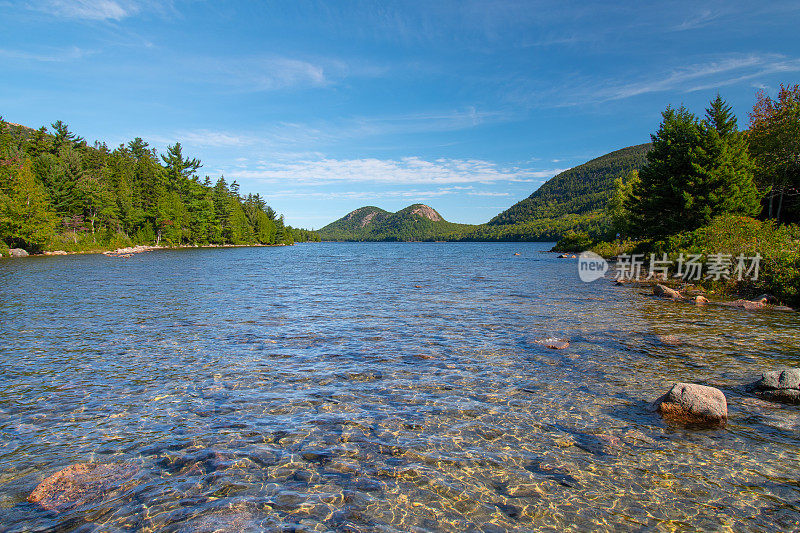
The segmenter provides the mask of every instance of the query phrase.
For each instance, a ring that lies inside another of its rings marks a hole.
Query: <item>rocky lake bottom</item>
[[[26,258],[0,261],[0,530],[5,531],[432,531],[672,531],[677,530],[784,531],[800,529],[800,407],[756,399],[744,388],[766,371],[800,364],[799,313],[693,305],[658,299],[642,288],[615,285],[610,279],[581,283],[574,261],[559,259],[540,243],[325,243],[276,248],[162,250],[121,258],[98,255]],[[721,429],[692,429],[670,426],[655,413],[651,404],[677,381],[720,388],[728,402],[728,424]],[[63,480],[78,473],[96,481],[74,489],[77,496],[52,497],[41,483],[62,470]],[[550,349],[545,339],[564,339],[570,346]]]

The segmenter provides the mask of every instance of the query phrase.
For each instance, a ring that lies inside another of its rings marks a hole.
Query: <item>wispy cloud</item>
[[[115,0],[47,0],[42,2],[35,2],[31,5],[36,9],[60,17],[93,20],[120,20],[139,10],[135,3],[126,3],[125,7]]]
[[[257,154],[261,154],[261,159],[286,160],[310,159],[319,160],[324,158],[321,150],[325,147],[355,140],[390,135],[405,135],[419,133],[456,131],[473,128],[485,124],[511,120],[510,116],[500,112],[480,111],[472,106],[461,110],[366,117],[351,117],[338,120],[309,123],[280,122],[256,131],[234,131],[201,129],[191,130],[185,129],[167,133],[156,133],[145,135],[146,139],[162,146],[179,142],[187,146],[226,148],[236,147],[249,149],[248,158],[258,159]]]
[[[205,58],[197,65],[199,71],[207,72],[211,71],[214,77],[210,80],[214,83],[227,86],[245,92],[266,91],[301,86],[319,87],[327,85],[330,81],[327,77],[323,65],[292,57],[269,57],[231,58],[212,60]]]
[[[599,91],[600,97],[607,100],[622,99],[654,92],[677,91],[689,92],[724,86],[778,72],[800,71],[800,60],[778,55],[763,56],[754,54],[750,55],[726,58],[676,69],[657,79],[609,87]]]
[[[349,200],[372,201],[380,199],[410,199],[423,200],[436,198],[453,194],[459,192],[451,188],[425,190],[417,189],[394,190],[388,191],[335,191],[327,192],[323,191],[301,190],[285,190],[275,191],[270,193],[270,198],[318,199],[329,200]]]
[[[18,50],[0,49],[0,57],[15,60],[42,62],[65,62],[79,60],[94,53],[94,51],[82,49],[75,46],[63,49],[53,49],[42,52],[31,52]]]
[[[79,20],[96,21],[118,21],[145,11],[174,16],[178,12],[174,9],[173,0],[33,0],[27,3],[27,8],[56,17]]]
[[[351,183],[396,184],[442,184],[510,182],[529,182],[552,176],[562,169],[538,170],[516,167],[503,167],[491,162],[473,159],[438,159],[430,161],[416,157],[407,157],[400,159],[377,159],[373,158],[344,160],[328,159],[299,161],[282,164],[265,165],[258,169],[238,170],[236,174],[242,178],[271,183],[282,183],[291,182],[297,185],[308,184],[325,184],[347,182]]]
[[[684,31],[697,29],[708,26],[722,17],[723,13],[719,11],[713,11],[709,9],[705,9],[697,13],[696,13],[686,19],[681,23],[671,28],[674,31]]]
[[[686,93],[723,87],[744,83],[750,85],[776,73],[787,73],[800,72],[800,59],[778,54],[730,54],[701,62],[678,67],[654,75],[648,73],[645,77],[631,71],[623,77],[633,81],[621,82],[616,79],[573,78],[561,85],[570,89],[551,90],[545,93],[541,91],[531,91],[526,95],[516,91],[509,96],[513,99],[525,100],[535,107],[541,107],[544,101],[550,107],[567,107],[621,100],[654,93],[671,92]]]

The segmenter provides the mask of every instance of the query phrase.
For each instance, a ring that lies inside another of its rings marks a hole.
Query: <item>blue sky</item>
[[[393,211],[417,202],[430,204],[453,222],[481,223],[528,195],[555,173],[616,149],[650,140],[665,106],[683,104],[699,114],[718,90],[729,101],[744,126],[758,88],[774,94],[779,83],[797,83],[800,70],[800,2],[709,2],[429,1],[412,2],[283,1],[241,2],[121,0],[0,1],[0,73],[0,112],[7,120],[36,127],[61,119],[89,140],[101,139],[113,147],[139,135],[159,149],[180,140],[187,154],[203,160],[202,174],[240,181],[242,192],[260,192],[292,225],[317,228],[362,205],[375,205]]]

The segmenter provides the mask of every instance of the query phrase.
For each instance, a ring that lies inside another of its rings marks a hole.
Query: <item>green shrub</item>
[[[729,280],[722,288],[729,292],[737,291],[751,295],[764,292],[772,294],[784,302],[795,304],[800,303],[800,227],[793,225],[779,225],[772,221],[763,222],[747,217],[726,215],[715,218],[709,225],[690,232],[673,236],[662,242],[652,244],[652,248],[655,253],[667,252],[673,260],[681,253],[688,254],[701,254],[706,261],[709,254],[731,254],[734,259],[742,253],[746,258],[761,254],[758,280]]]
[[[10,256],[9,252],[9,248],[4,241],[0,241],[0,257],[8,257]]]
[[[615,258],[621,255],[629,255],[635,253],[637,248],[640,244],[638,241],[630,240],[625,240],[623,241],[601,242],[590,248],[592,249],[590,250],[607,259]]]
[[[581,252],[590,249],[594,243],[586,232],[580,232],[568,231],[556,244],[551,250],[557,252]]]
[[[57,250],[63,250],[69,252],[94,252],[131,246],[134,244],[127,235],[120,233],[114,233],[106,232],[94,234],[88,233],[67,232],[53,236],[49,241],[47,245],[47,249],[52,251]]]

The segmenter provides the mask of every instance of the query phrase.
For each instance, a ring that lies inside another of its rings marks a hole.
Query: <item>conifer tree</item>
[[[634,186],[631,197],[627,204],[632,216],[632,230],[642,236],[659,238],[686,230],[692,230],[709,223],[713,217],[724,213],[754,215],[758,212],[759,196],[753,181],[753,169],[743,137],[737,130],[735,117],[723,99],[717,96],[708,109],[705,119],[701,121],[683,107],[676,110],[668,107],[662,115],[663,119],[658,131],[652,136],[653,148],[647,155],[648,163],[639,172],[640,181]]]

